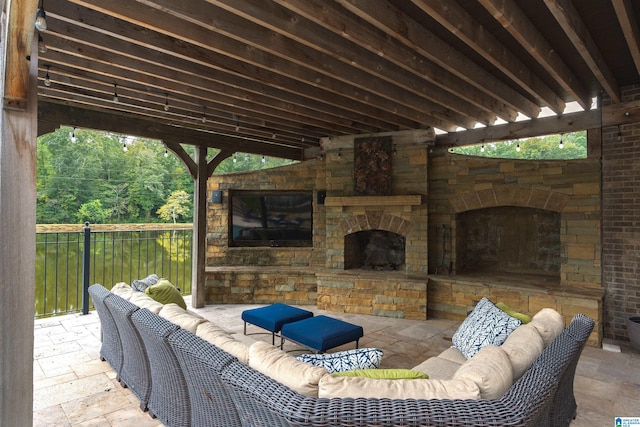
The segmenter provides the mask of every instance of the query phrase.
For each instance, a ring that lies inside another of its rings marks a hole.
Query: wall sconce
[[[222,204],[222,191],[220,190],[213,190],[211,196],[211,203],[214,204]]]

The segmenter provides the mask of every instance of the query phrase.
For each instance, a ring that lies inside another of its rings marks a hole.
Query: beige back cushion
[[[112,293],[117,295],[123,298],[123,299],[130,300],[131,297],[135,291],[131,288],[131,286],[124,282],[119,282],[114,285],[111,290]]]
[[[162,308],[163,305],[147,295],[143,292],[134,291],[130,298],[130,302],[136,305],[141,308],[145,308],[151,311],[156,314],[158,314]]]
[[[318,397],[318,384],[321,378],[329,374],[325,368],[321,367],[316,367],[298,360],[291,355],[267,343],[260,341],[256,341],[249,349],[249,366],[301,394],[310,397]]]
[[[212,323],[207,321],[199,324],[196,330],[196,335],[219,348],[234,356],[243,363],[248,364],[249,356],[249,346],[233,338],[229,333]]]
[[[461,364],[466,362],[467,360],[463,353],[458,349],[454,347],[449,347],[449,348],[440,353],[437,357]]]
[[[513,382],[513,375],[511,363],[507,355],[499,346],[489,345],[484,347],[470,359],[459,367],[453,378],[455,380],[469,380],[475,383],[480,390],[481,397],[484,399],[492,399],[501,397],[511,386]]]
[[[544,342],[536,327],[530,323],[521,326],[511,333],[505,342],[501,346],[502,350],[507,354],[512,365],[514,381],[520,378],[533,362],[541,353],[544,347]]]
[[[186,310],[174,303],[168,303],[163,306],[159,313],[160,316],[181,327],[195,334],[198,325],[206,321],[207,320],[197,314]]]
[[[480,392],[478,386],[470,380],[409,379],[391,380],[359,377],[335,377],[331,375],[326,375],[320,380],[318,397],[323,398],[360,398],[419,399],[480,399]]]
[[[563,317],[555,310],[551,308],[544,308],[534,315],[530,324],[535,326],[543,340],[545,347],[562,332],[565,326]]]
[[[454,362],[438,356],[439,357],[432,357],[424,361],[418,365],[412,368],[412,370],[419,371],[429,375],[429,379],[451,379],[462,363]]]

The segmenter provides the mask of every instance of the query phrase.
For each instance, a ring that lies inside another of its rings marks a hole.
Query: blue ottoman
[[[244,334],[247,335],[247,323],[255,325],[272,333],[272,345],[275,345],[275,334],[280,331],[285,324],[313,317],[313,313],[309,311],[284,304],[278,303],[267,306],[243,311],[241,317],[244,322]]]
[[[283,325],[281,332],[282,344],[285,338],[318,352],[323,352],[330,349],[356,340],[356,348],[358,348],[359,338],[363,336],[363,327],[337,319],[322,315]]]

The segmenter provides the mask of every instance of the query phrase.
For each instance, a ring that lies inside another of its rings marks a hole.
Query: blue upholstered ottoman
[[[285,324],[313,317],[313,313],[306,310],[279,303],[267,306],[243,311],[241,317],[244,322],[244,334],[247,335],[247,322],[269,331],[272,333],[272,345],[275,345],[275,334],[280,331]]]
[[[337,319],[322,315],[317,316],[284,325],[281,331],[282,343],[285,338],[318,352],[323,352],[330,349],[356,340],[356,348],[358,348],[359,338],[363,336],[363,327]]]

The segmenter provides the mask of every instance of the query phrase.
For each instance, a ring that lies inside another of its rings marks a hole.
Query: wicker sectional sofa
[[[164,305],[143,296],[124,285],[117,285],[110,291],[97,284],[89,288],[102,325],[101,357],[110,363],[123,385],[130,387],[144,408],[168,426],[506,426],[568,426],[576,413],[573,383],[577,361],[594,325],[592,320],[583,315],[576,315],[568,327],[555,331],[550,327],[542,327],[543,344],[534,356],[521,354],[517,349],[517,342],[529,341],[532,331],[520,325],[511,343],[483,348],[468,360],[450,349],[414,368],[430,374],[427,380],[384,380],[330,375],[325,368],[310,365],[262,341],[248,342],[247,337],[230,334],[194,313],[171,304]],[[472,366],[493,365],[494,353],[503,353],[517,368],[507,370],[504,389],[496,390],[492,372]],[[376,389],[372,397],[361,390]],[[463,394],[456,397],[462,383]],[[472,376],[463,376],[465,368]]]

